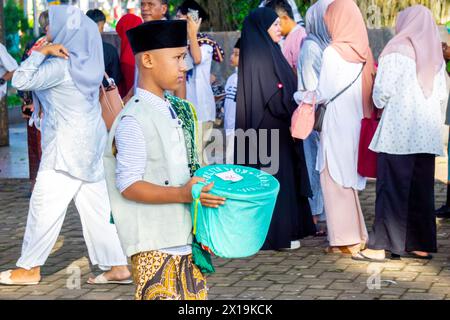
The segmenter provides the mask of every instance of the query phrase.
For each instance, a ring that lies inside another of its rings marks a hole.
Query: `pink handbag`
[[[312,131],[314,127],[315,119],[315,110],[316,98],[314,93],[312,103],[312,104],[303,103],[303,100],[294,112],[291,119],[291,133],[292,137],[299,139],[305,139],[309,136]]]

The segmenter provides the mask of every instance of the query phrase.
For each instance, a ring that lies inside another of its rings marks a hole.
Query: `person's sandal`
[[[365,255],[361,252],[356,253],[358,254],[352,255],[352,259],[358,261],[373,262],[382,263],[387,262],[387,260],[386,258],[382,259],[371,258]]]
[[[320,231],[316,231],[315,236],[316,237],[325,237],[327,236],[327,232],[324,230],[318,230]]]
[[[8,270],[0,273],[0,285],[17,286],[23,286],[34,285],[38,285],[40,281],[30,282],[13,282],[15,281],[11,280],[11,276],[12,270]]]
[[[133,283],[134,282],[130,279],[120,280],[109,280],[105,277],[105,273],[103,273],[91,280],[89,279],[86,284],[97,285],[110,284],[129,285]]]
[[[428,254],[425,256],[419,255],[415,253],[411,252],[407,252],[404,256],[406,258],[418,259],[425,260],[430,260],[434,257],[432,256],[434,255]]]

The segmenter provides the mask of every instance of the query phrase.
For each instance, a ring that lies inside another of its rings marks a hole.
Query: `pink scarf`
[[[362,86],[363,112],[365,118],[370,118],[373,108],[372,93],[375,74],[375,67],[373,55],[369,45],[369,41],[366,26],[361,13],[354,1],[350,0],[336,0],[328,6],[324,19],[332,40],[331,45],[341,56],[346,61],[354,63],[366,63],[363,70],[362,77]]]
[[[441,69],[444,61],[443,59],[441,43],[438,28],[429,9],[421,5],[415,5],[399,12],[396,25],[396,36],[387,44],[380,57],[393,53],[398,53],[411,58],[416,61],[417,78],[425,97],[429,97],[433,91],[434,80],[435,76]]]

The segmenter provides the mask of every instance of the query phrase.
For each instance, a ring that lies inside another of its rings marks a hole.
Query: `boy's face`
[[[168,10],[167,5],[163,4],[161,0],[141,0],[141,15],[144,21],[145,22],[158,20],[162,20],[164,17],[167,11]]]
[[[292,28],[292,24],[293,20],[288,16],[280,13],[278,13],[278,15],[280,19],[280,23],[281,33],[284,38],[286,36],[291,32]]]
[[[184,76],[186,69],[185,58],[187,51],[187,47],[180,47],[178,48],[167,48],[148,51],[142,53],[137,57],[140,62],[140,73],[142,72],[142,77],[151,77],[155,84],[165,90],[169,90],[174,91],[178,89],[183,82]]]
[[[176,19],[179,20],[187,20],[187,15],[184,15],[179,9],[176,14]]]
[[[99,30],[99,32],[102,33],[104,32],[104,28],[106,21],[101,21],[97,22],[97,23]]]
[[[238,67],[239,63],[239,57],[240,49],[236,48],[234,48],[232,53],[230,57],[230,65],[233,67]]]

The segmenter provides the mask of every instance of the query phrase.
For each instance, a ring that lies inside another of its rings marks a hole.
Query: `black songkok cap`
[[[234,47],[235,48],[240,49],[241,38],[239,38],[236,43]]]
[[[131,29],[126,32],[130,45],[134,54],[146,51],[158,49],[183,47],[187,46],[187,22],[182,20],[159,20],[153,21],[146,22],[136,27]]]

